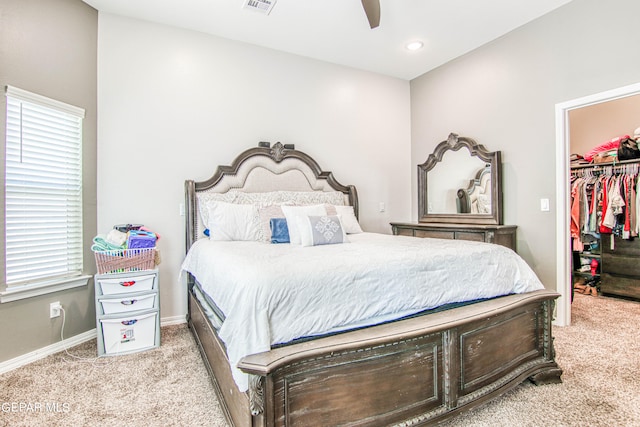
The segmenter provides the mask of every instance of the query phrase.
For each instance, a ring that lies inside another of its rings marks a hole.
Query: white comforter
[[[182,265],[182,270],[191,272],[227,317],[218,333],[225,344],[236,382],[241,392],[248,389],[248,377],[235,367],[243,356],[270,350],[271,344],[284,343],[297,338],[388,320],[445,304],[544,289],[531,268],[514,251],[498,245],[456,240],[427,239],[369,233],[349,235],[350,243],[309,247],[255,242],[198,240],[192,247]]]

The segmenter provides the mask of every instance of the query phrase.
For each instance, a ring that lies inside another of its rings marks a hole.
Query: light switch
[[[549,199],[547,198],[541,198],[540,201],[540,210],[544,212],[549,211],[550,209]]]

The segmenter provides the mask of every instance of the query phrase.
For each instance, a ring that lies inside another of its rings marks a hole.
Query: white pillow
[[[349,234],[355,234],[363,232],[355,215],[353,206],[341,206],[337,205],[333,207],[336,209],[336,214],[340,216],[340,219],[346,233]]]
[[[309,216],[296,218],[300,234],[301,242],[301,246],[312,246],[333,244],[348,243],[348,239],[341,221],[340,216],[336,215],[324,215],[322,216]]]
[[[287,226],[289,231],[290,243],[296,245],[300,245],[301,241],[300,234],[296,218],[301,217],[305,218],[310,215],[317,216],[322,216],[327,214],[325,207],[322,203],[321,205],[297,206],[289,206],[283,205],[281,207],[287,221]]]
[[[207,206],[208,218],[207,228],[209,229],[210,239],[220,241],[240,240],[241,241],[256,241],[261,240],[261,231],[258,219],[258,210],[256,206],[251,204],[238,204],[215,201],[210,201]]]

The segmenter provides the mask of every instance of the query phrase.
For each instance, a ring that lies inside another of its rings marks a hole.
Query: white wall
[[[186,294],[184,280],[178,281],[179,268],[184,255],[184,217],[179,215],[179,206],[183,201],[183,184],[186,179],[204,180],[210,177],[218,164],[230,164],[237,154],[261,141],[290,143],[315,158],[323,169],[332,171],[340,183],[357,185],[360,202],[361,224],[366,231],[390,233],[389,221],[409,220],[411,209],[410,107],[409,82],[184,30],[101,13],[99,17],[98,100],[98,230],[105,233],[116,223],[142,223],[162,235],[159,245],[163,260],[160,266],[161,298],[161,316],[165,319],[186,314]],[[386,203],[386,212],[378,212],[379,202]]]
[[[556,185],[555,104],[627,85],[640,81],[640,57],[636,54],[640,39],[640,34],[626,18],[640,16],[640,3],[636,0],[574,0],[566,5],[470,53],[416,79],[411,82],[412,148],[412,165],[423,162],[436,145],[451,132],[474,138],[491,150],[501,150],[503,155],[504,223],[518,225],[518,251],[534,269],[547,288],[556,290]],[[552,211],[540,212],[540,198],[550,198]]]

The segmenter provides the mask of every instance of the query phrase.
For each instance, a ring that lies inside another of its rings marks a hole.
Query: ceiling
[[[277,0],[269,15],[244,8],[246,0],[83,0],[88,4],[100,11],[202,32],[225,38],[408,80],[427,72],[567,3],[572,0],[380,0],[381,17],[379,27],[370,29],[360,0]],[[420,39],[425,46],[416,52],[405,49],[406,42]]]

